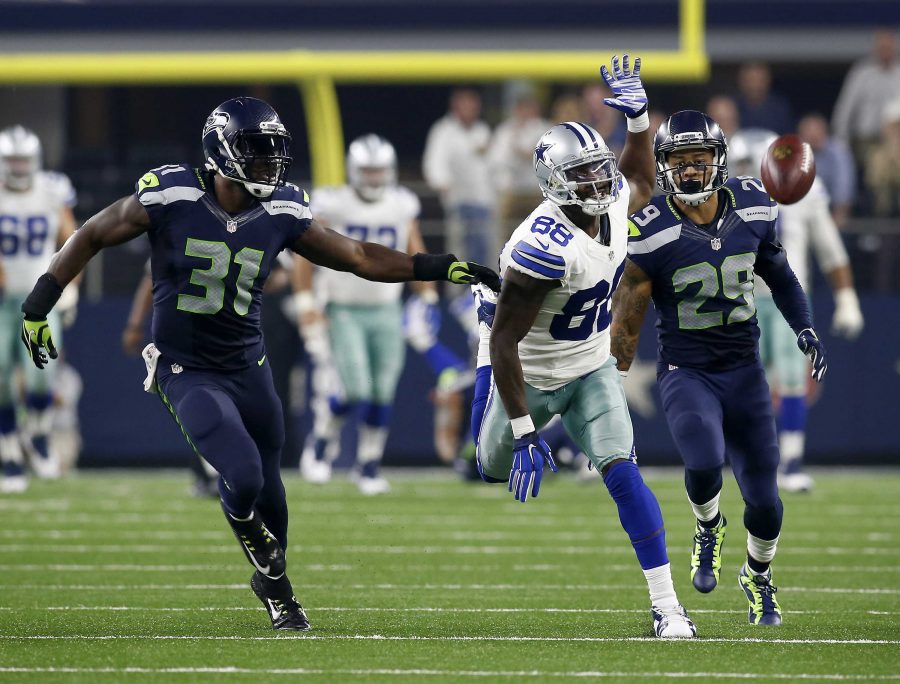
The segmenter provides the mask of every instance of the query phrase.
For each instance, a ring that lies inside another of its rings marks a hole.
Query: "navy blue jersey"
[[[757,345],[759,337],[753,294],[755,273],[763,275],[766,281],[776,280],[781,293],[790,292],[791,310],[795,288],[802,295],[776,236],[777,205],[769,196],[757,178],[741,177],[729,180],[719,192],[720,211],[711,226],[698,226],[682,215],[671,197],[657,196],[642,210],[631,217],[628,257],[652,279],[652,297],[656,309],[660,364],[715,370],[731,369],[753,362],[758,356]],[[791,311],[791,319],[810,326],[808,311]]]
[[[311,219],[306,193],[292,184],[278,188],[268,200],[254,202],[247,210],[233,216],[225,212],[215,200],[212,175],[188,165],[169,165],[152,170],[143,176],[136,185],[137,198],[148,212],[151,223],[148,233],[152,249],[151,264],[154,303],[152,331],[153,339],[162,354],[189,368],[217,370],[235,370],[260,362],[265,353],[260,323],[262,287],[279,252],[290,247],[309,226]]]

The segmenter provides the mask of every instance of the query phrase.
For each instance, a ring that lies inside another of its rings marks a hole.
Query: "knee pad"
[[[777,498],[775,504],[771,506],[757,507],[746,503],[744,514],[744,525],[748,532],[755,537],[764,540],[773,540],[779,537],[783,516],[783,505],[781,499]]]
[[[712,500],[722,489],[722,473],[721,468],[697,469],[686,468],[684,478],[686,490],[690,501],[698,505],[706,503]]]

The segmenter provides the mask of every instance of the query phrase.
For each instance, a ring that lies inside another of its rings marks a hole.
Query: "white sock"
[[[779,446],[783,465],[795,460],[802,459],[805,446],[805,431],[781,431],[779,438]]]
[[[775,556],[778,540],[777,536],[775,540],[762,540],[748,533],[747,544],[748,555],[760,563],[771,563]],[[752,572],[752,568],[747,568]]]
[[[643,570],[648,586],[652,606],[661,609],[668,609],[673,608],[678,605],[678,600],[674,587],[671,574],[670,563],[654,568]]]
[[[703,504],[697,504],[689,499],[690,504],[693,510],[695,517],[699,520],[707,521],[715,518],[719,511],[719,503],[721,492],[719,492],[709,501]]]
[[[359,427],[358,452],[357,460],[361,464],[381,460],[383,456],[385,446],[388,435],[388,428],[384,427],[373,427],[362,423]]]
[[[14,463],[20,465],[24,464],[24,457],[19,438],[17,433],[13,432],[5,435],[0,435],[0,461],[5,462]]]

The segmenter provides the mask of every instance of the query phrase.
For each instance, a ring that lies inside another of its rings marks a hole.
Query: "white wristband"
[[[618,370],[618,371],[621,378],[624,379],[628,376],[628,370],[620,370],[622,369]]]
[[[628,132],[635,133],[643,132],[649,128],[650,123],[647,111],[637,117],[633,118],[627,118],[627,128]]]
[[[536,430],[529,414],[518,418],[511,419],[510,423],[512,428],[513,436],[517,439]]]
[[[295,310],[299,315],[305,314],[317,308],[314,294],[309,290],[302,290],[294,294],[293,298]]]

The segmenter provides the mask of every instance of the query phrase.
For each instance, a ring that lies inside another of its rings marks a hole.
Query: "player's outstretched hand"
[[[626,117],[633,118],[638,117],[646,111],[648,106],[648,99],[640,77],[641,58],[635,58],[632,70],[629,64],[629,55],[624,54],[620,63],[618,55],[612,57],[612,75],[605,65],[600,67],[601,75],[611,90],[614,97],[604,99],[605,104],[625,113]]]
[[[545,461],[553,472],[558,472],[558,468],[553,459],[549,447],[536,430],[515,440],[514,447],[513,463],[510,473],[508,490],[514,493],[515,498],[524,503],[527,499],[530,487],[532,497],[538,497]]]
[[[447,280],[457,284],[474,285],[479,283],[483,283],[489,287],[495,292],[499,292],[501,283],[499,275],[493,270],[474,262],[454,261],[449,267],[447,274]]]
[[[800,332],[797,339],[797,343],[799,348],[805,355],[809,357],[813,365],[811,375],[817,382],[821,382],[824,377],[827,370],[827,365],[825,348],[813,329],[809,328]]]
[[[26,347],[31,358],[37,368],[43,369],[48,362],[48,354],[50,359],[56,359],[58,354],[52,339],[50,328],[47,320],[29,320],[23,319],[21,335],[21,340]]]

